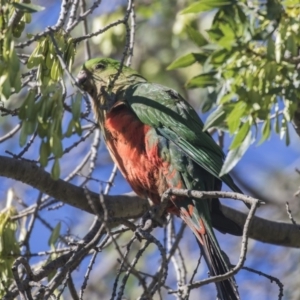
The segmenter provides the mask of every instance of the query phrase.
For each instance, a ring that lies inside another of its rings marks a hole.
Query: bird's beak
[[[87,73],[86,70],[81,70],[78,74],[76,78],[76,82],[79,86],[83,86],[86,81],[88,76],[87,77]]]

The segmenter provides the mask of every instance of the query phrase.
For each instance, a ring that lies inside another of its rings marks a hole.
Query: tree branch
[[[18,160],[0,155],[0,176],[11,178],[29,185],[65,203],[90,213],[94,214],[93,209],[87,200],[83,189],[61,180],[54,181],[49,174],[35,164],[24,160]],[[288,223],[271,221],[257,217],[255,217],[249,229],[249,237],[266,243],[290,247],[300,248],[299,228],[294,225]],[[131,193],[119,196],[103,195],[106,208],[109,214],[109,225],[112,227],[122,223],[121,218],[137,218],[143,215],[149,208],[148,200],[140,198],[134,194]],[[246,218],[246,214],[222,205],[222,210],[225,215],[243,227]],[[100,202],[98,193],[89,192],[90,199],[100,214],[104,213]]]

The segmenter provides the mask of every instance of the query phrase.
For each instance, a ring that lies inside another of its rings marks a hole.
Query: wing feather
[[[172,141],[188,156],[205,170],[228,185],[233,191],[243,193],[235,184],[229,174],[220,177],[219,175],[224,161],[224,154],[220,148],[208,133],[203,132],[203,123],[195,111],[176,91],[157,84],[144,82],[146,83],[138,83],[128,87],[125,93],[125,100],[141,121],[145,124],[152,126],[158,130],[162,136]]]

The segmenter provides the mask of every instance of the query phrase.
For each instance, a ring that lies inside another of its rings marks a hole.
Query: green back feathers
[[[188,156],[205,170],[228,185],[234,192],[242,192],[234,183],[231,177],[227,174],[221,177],[219,175],[222,168],[224,158],[224,154],[219,146],[215,142],[210,135],[203,131],[203,123],[194,110],[176,91],[157,84],[147,82],[129,86],[126,90],[125,99],[131,108],[142,122],[153,127],[157,128],[162,135],[173,142]]]

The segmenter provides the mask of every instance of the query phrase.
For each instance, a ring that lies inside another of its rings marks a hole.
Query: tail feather
[[[199,242],[200,247],[209,268],[211,276],[219,275],[227,273],[229,270],[227,259],[222,251],[216,247],[215,242],[211,239],[209,233],[202,236],[203,245]],[[236,300],[240,299],[236,284],[234,277],[229,278],[229,279],[222,281],[216,283],[219,298],[223,300]]]
[[[211,276],[219,275],[227,273],[230,270],[229,265],[229,260],[227,256],[222,252],[216,239],[213,230],[209,224],[211,223],[210,220],[205,220],[208,218],[203,218],[203,210],[198,209],[190,203],[187,205],[182,205],[180,208],[180,216],[193,232],[196,237],[202,253],[208,266]],[[238,300],[240,299],[238,291],[234,277],[230,278],[216,283],[219,299],[224,300]]]

